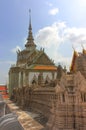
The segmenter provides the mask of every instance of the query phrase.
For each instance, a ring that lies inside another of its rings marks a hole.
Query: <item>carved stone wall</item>
[[[15,67],[13,68],[11,68],[9,72],[9,93],[11,94],[13,90],[13,88],[20,86],[19,85],[19,68]]]
[[[15,89],[17,88],[13,89],[13,94],[11,98],[14,102],[15,102],[21,107],[25,109],[29,109],[29,108],[33,110],[34,111],[38,112],[42,114],[48,118],[49,118],[50,112],[51,107],[52,109],[52,98],[56,97],[55,96],[55,83],[53,82],[50,83],[52,84],[46,84],[42,86],[41,86],[34,84],[33,85],[29,87],[27,86],[21,88]]]
[[[52,107],[52,98],[56,97],[55,96],[55,89],[53,88],[37,88],[39,89],[35,89],[32,94],[32,98],[31,107],[33,111],[39,112],[45,116],[45,117],[49,118],[50,112],[51,114],[50,110]]]
[[[82,76],[80,72],[76,72],[78,73],[66,75],[62,77],[60,84],[62,86],[57,85],[56,92],[56,99],[53,99],[53,102],[51,112],[53,114],[51,114],[46,127],[46,130],[85,130],[86,128],[86,97],[86,81],[84,77]]]

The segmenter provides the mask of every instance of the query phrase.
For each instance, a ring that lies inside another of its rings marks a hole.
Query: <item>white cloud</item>
[[[19,49],[21,52],[21,47],[17,46],[11,50],[12,53],[16,53]]]
[[[49,9],[49,14],[52,15],[56,15],[59,11],[59,9],[58,8],[54,8],[50,10]]]
[[[41,44],[42,47],[49,48],[53,45],[59,46],[58,45],[62,42],[63,38],[62,40],[63,34],[62,33],[64,29],[66,26],[64,22],[60,22],[62,23],[55,23],[50,26],[48,26],[44,28],[39,30],[36,35],[35,38],[36,43],[40,46]]]
[[[75,2],[75,4],[76,4],[80,7],[86,7],[86,0],[77,0],[73,2]]]
[[[69,67],[71,63],[70,63],[72,55],[69,58],[69,56],[64,56],[65,54],[66,53],[69,55],[70,50],[71,51],[68,47],[67,49],[67,45],[68,43],[71,47],[72,49],[72,44],[77,51],[83,50],[82,49],[81,45],[82,43],[85,49],[86,45],[86,28],[80,28],[72,27],[68,27],[66,23],[64,22],[56,22],[54,23],[50,26],[45,27],[39,30],[36,35],[35,38],[36,43],[40,46],[44,47],[46,50],[48,54],[51,58],[55,60],[55,63],[59,62],[65,64],[69,65]],[[59,51],[58,51],[60,47],[61,45],[63,49],[64,47],[63,52],[64,54],[63,54]],[[72,52],[70,53],[72,54]]]
[[[61,44],[61,43],[65,43],[65,45],[67,41],[69,42],[72,47],[72,43],[76,48],[76,45],[80,46],[79,45],[81,46],[82,43],[85,47],[86,45],[86,28],[77,28],[73,27],[71,28],[67,26],[65,22],[59,22],[55,23],[57,22],[54,23],[50,26],[44,27],[44,28],[39,30],[36,35],[35,38],[36,42],[40,45],[44,47],[49,48],[53,45],[56,45],[57,46]]]

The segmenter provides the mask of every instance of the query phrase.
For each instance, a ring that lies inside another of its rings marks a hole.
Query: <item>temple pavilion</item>
[[[40,84],[41,80],[43,82],[47,82],[51,80],[54,80],[56,78],[57,72],[57,68],[54,63],[47,55],[44,51],[45,50],[41,48],[40,50],[36,49],[36,43],[35,45],[32,31],[31,18],[31,13],[29,12],[30,13],[29,22],[29,27],[27,41],[25,45],[25,49],[21,51],[19,49],[17,52],[17,58],[16,65],[12,65],[9,71],[9,89],[10,95],[13,89],[13,88],[20,87],[18,88],[25,86],[30,86],[32,84]]]

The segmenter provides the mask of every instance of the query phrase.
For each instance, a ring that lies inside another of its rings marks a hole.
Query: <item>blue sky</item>
[[[31,9],[32,26],[35,43],[37,44],[38,48],[42,47],[45,48],[45,52],[49,55],[49,57],[53,59],[56,64],[60,63],[64,66],[65,64],[68,68],[70,64],[73,51],[72,46],[78,51],[82,51],[81,45],[82,43],[85,49],[86,47],[86,16],[85,18],[86,12],[86,0],[0,0],[0,57],[0,84],[5,84],[8,80],[8,72],[11,65],[16,63],[16,51],[19,47],[19,49],[24,49],[24,45],[28,34],[29,18],[29,9]]]

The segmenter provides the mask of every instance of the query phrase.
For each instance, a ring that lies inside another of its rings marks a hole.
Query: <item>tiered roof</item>
[[[47,55],[42,48],[39,50],[36,49],[36,43],[35,45],[34,40],[32,32],[31,17],[31,11],[29,11],[30,18],[29,23],[29,29],[27,41],[25,45],[26,48],[24,50],[20,51],[18,51],[17,56],[17,66],[27,66],[28,69],[41,70],[41,69],[44,70],[55,70],[57,69],[54,64],[54,63]]]

